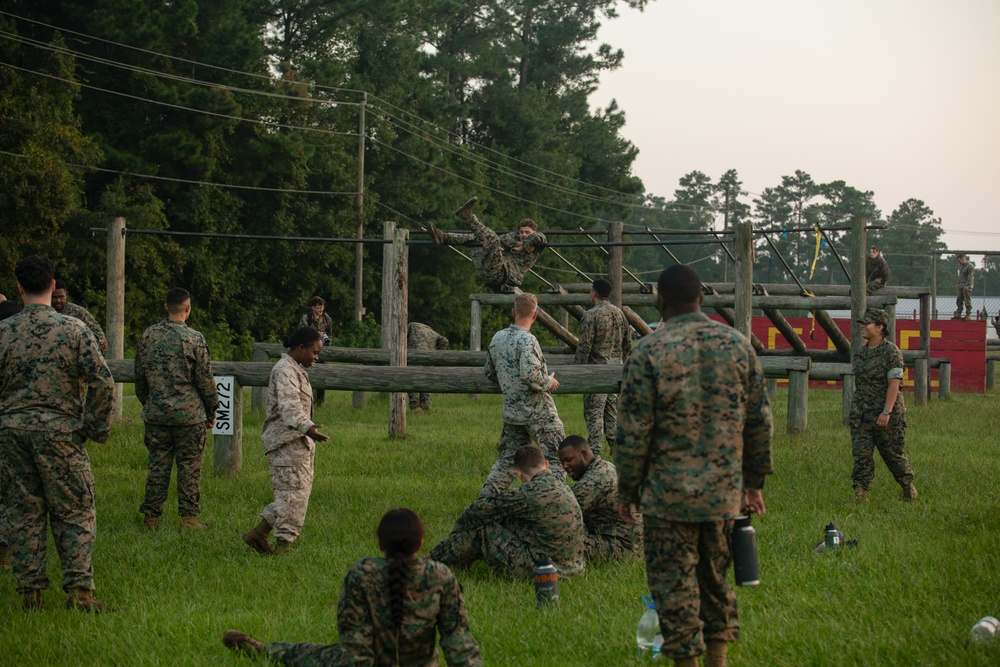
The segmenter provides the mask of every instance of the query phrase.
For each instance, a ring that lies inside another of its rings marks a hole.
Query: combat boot
[[[159,517],[149,515],[145,515],[143,521],[143,530],[146,532],[156,532],[159,528]]]
[[[182,532],[187,532],[208,529],[209,526],[198,521],[198,516],[185,516],[180,518],[179,531]]]
[[[917,490],[912,482],[907,484],[901,485],[902,491],[902,499],[905,501],[912,501],[917,499],[918,495]]]
[[[434,224],[429,222],[427,223],[428,233],[430,234],[433,244],[439,246],[444,245],[445,237],[443,232]]]
[[[459,209],[454,212],[456,216],[463,220],[467,220],[471,216],[473,208],[474,208],[478,200],[478,198],[474,196],[462,205]]]
[[[867,502],[869,498],[869,491],[857,485],[854,489],[854,500],[857,502]]]
[[[9,554],[9,549],[8,545],[4,544],[0,544],[0,570],[10,570],[12,567],[11,560]]]
[[[43,608],[43,598],[41,589],[28,589],[22,593],[22,608],[27,611],[40,610]]]
[[[965,313],[967,314],[963,317],[961,319],[965,321],[970,321],[971,319],[971,313]]]
[[[706,649],[704,667],[727,667],[727,659],[728,643],[724,641],[709,640],[706,644]]]
[[[233,630],[229,630],[224,633],[222,640],[226,647],[237,652],[250,656],[258,656],[264,654],[266,649],[264,644],[258,640],[244,633]]]
[[[243,542],[256,551],[261,554],[271,554],[274,552],[268,542],[268,537],[271,531],[272,527],[267,521],[262,519],[260,523],[253,529],[242,536]]]
[[[99,613],[104,610],[104,605],[94,597],[92,591],[85,589],[72,589],[68,591],[65,605],[67,609],[73,609],[83,611],[90,613]]]
[[[273,554],[277,556],[282,555],[289,555],[291,552],[291,546],[292,542],[284,540],[285,539],[277,538],[275,546],[273,550]]]

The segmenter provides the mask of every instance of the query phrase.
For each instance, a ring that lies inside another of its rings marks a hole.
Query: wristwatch
[[[882,413],[880,414],[885,415],[887,415],[888,416],[892,414],[891,411],[892,410],[883,409]]]

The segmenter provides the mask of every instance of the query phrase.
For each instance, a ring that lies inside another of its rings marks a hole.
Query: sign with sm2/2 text
[[[236,381],[234,376],[215,376],[214,380],[218,394],[219,404],[216,414],[216,420],[212,431],[212,435],[230,436],[234,435],[233,413],[234,409],[233,405]]]

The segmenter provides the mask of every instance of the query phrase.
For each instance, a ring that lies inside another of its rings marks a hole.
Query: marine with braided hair
[[[337,608],[339,643],[331,644],[277,642],[266,644],[244,633],[232,630],[224,634],[223,643],[231,649],[252,656],[264,656],[279,664],[302,667],[325,665],[370,665],[378,667],[436,666],[440,663],[435,644],[439,640],[446,666],[482,666],[478,644],[469,629],[461,587],[450,569],[444,564],[417,556],[424,542],[424,527],[419,517],[410,509],[398,508],[386,513],[379,524],[377,538],[382,557],[363,558],[353,563],[344,579]]]

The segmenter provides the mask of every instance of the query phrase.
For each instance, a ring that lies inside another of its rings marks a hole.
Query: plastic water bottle
[[[533,572],[533,580],[536,596],[536,602],[539,607],[549,604],[558,604],[559,598],[559,577],[557,569],[552,563],[550,558],[546,555],[541,555],[536,561],[536,566]]]
[[[734,579],[737,586],[755,586],[761,583],[759,570],[758,551],[755,530],[751,524],[750,516],[742,516],[735,519],[731,538],[732,546],[732,555],[734,566]]]
[[[825,533],[825,542],[826,550],[833,550],[839,547],[842,541],[842,534],[832,522],[826,526]]]
[[[991,616],[986,616],[978,621],[973,627],[970,634],[971,641],[978,643],[984,643],[992,640],[996,637],[997,633],[1000,628],[1000,620]]]
[[[651,652],[654,656],[659,655],[663,641],[659,625],[658,616],[653,599],[650,595],[646,595],[641,598],[646,609],[638,621],[636,628],[636,641],[639,652],[643,654]]]

